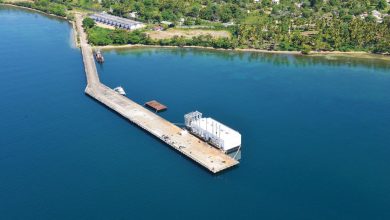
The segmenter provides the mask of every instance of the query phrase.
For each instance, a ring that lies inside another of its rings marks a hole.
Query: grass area
[[[105,45],[109,45],[114,44],[118,45],[129,44],[148,44],[148,39],[145,33],[144,33],[140,31],[134,31],[130,32],[123,30],[118,29],[114,30],[112,30],[95,26],[94,27],[87,29],[88,39],[89,43],[100,46]]]
[[[171,38],[159,39],[153,39],[144,32],[138,30],[129,32],[129,31],[122,30],[118,29],[112,30],[95,26],[87,29],[88,39],[89,43],[96,46],[113,45],[138,44],[152,45],[171,46],[196,46],[209,47],[231,49],[236,47],[235,41],[229,39],[225,37],[219,38],[214,38],[210,35],[199,35],[188,38],[182,36],[180,37],[176,35]]]
[[[179,37],[183,37],[187,39],[191,39],[194,37],[196,37],[204,35],[209,35],[213,38],[231,38],[231,34],[227,31],[217,30],[211,30],[191,29],[178,29],[172,28],[174,29],[169,29],[165,31],[148,31],[146,32],[151,39],[155,40],[170,39],[176,36]]]

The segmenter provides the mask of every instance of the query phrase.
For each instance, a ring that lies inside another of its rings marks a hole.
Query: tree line
[[[38,0],[33,3],[18,3],[18,4],[62,16],[66,16],[66,10],[76,6],[108,11],[112,14],[128,18],[130,12],[137,12],[138,19],[145,22],[156,23],[165,20],[176,22],[184,18],[184,25],[202,24],[206,23],[221,29],[221,23],[231,21],[234,25],[226,29],[232,32],[232,37],[228,39],[215,39],[203,36],[198,39],[188,39],[177,37],[173,39],[156,41],[147,38],[146,34],[139,31],[125,34],[120,31],[108,31],[95,27],[90,29],[91,41],[101,44],[111,44],[121,42],[132,42],[121,38],[132,39],[140,39],[146,43],[150,43],[165,45],[171,44],[176,45],[204,45],[216,47],[238,48],[252,48],[274,50],[295,50],[307,52],[311,50],[331,50],[350,51],[359,50],[380,53],[390,53],[390,18],[388,14],[390,9],[386,0],[280,0],[280,4],[275,4],[270,0],[262,0],[258,3],[251,0],[188,0],[184,1],[178,0],[104,0],[100,2],[93,0]],[[373,13],[374,9],[381,15],[383,20],[378,20]]]
[[[390,23],[388,14],[390,10],[386,0],[280,0],[280,4],[275,4],[270,0],[262,0],[256,3],[252,0],[189,0],[185,1],[173,0],[103,0],[99,6],[103,9],[110,10],[113,14],[126,17],[129,12],[137,12],[140,20],[153,23],[165,20],[176,22],[183,17],[186,25],[199,24],[203,22],[225,22],[232,21],[235,25],[229,29],[234,35],[230,40],[231,47],[252,48],[275,50],[299,50],[303,51],[318,50],[338,50],[343,51],[360,50],[381,53],[390,53],[389,47],[390,43]],[[381,23],[372,13],[375,9],[384,17]],[[174,39],[173,44],[182,44],[183,39]],[[167,44],[165,39],[161,44]]]
[[[108,29],[101,28],[96,26],[94,22],[91,18],[85,18],[83,21],[83,25],[87,32],[88,36],[88,40],[90,44],[99,46],[110,45],[137,44],[151,45],[172,46],[177,46],[181,47],[186,46],[196,46],[209,47],[229,49],[233,49],[235,46],[231,39],[225,38],[214,38],[210,35],[202,35],[194,37],[190,39],[183,37],[174,36],[173,38],[167,39],[162,39],[156,40],[152,39],[144,32],[140,30],[135,30],[130,32],[125,30],[119,29],[112,30]]]
[[[65,5],[57,3],[47,0],[37,0],[33,2],[16,2],[13,4],[18,5],[24,7],[35,9],[46,13],[53,14],[58,16],[65,17],[67,16],[67,8]]]

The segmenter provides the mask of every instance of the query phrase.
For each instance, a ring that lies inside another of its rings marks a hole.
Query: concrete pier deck
[[[182,130],[181,128],[166,120],[126,97],[120,95],[110,88],[100,82],[95,63],[91,46],[88,44],[86,34],[82,26],[83,15],[79,14],[75,14],[75,19],[81,47],[87,80],[87,86],[85,90],[86,94],[92,97],[118,113],[140,127],[161,140],[173,148],[204,167],[213,173],[217,173],[238,164],[239,162],[191,134]]]

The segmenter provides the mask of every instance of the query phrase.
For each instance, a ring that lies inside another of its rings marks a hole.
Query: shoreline
[[[78,34],[76,30],[76,26],[75,21],[71,20],[66,17],[59,16],[54,14],[52,14],[45,12],[32,8],[22,6],[4,2],[5,3],[0,3],[0,5],[12,7],[22,9],[31,11],[39,13],[46,16],[52,17],[63,20],[69,22],[72,26],[72,34],[73,42],[75,47],[78,48],[80,47],[78,39]]]
[[[126,45],[117,45],[95,46],[92,47],[95,48],[102,50],[102,51],[107,50],[127,49],[144,48],[182,48],[211,50],[215,51],[238,52],[252,52],[268,54],[273,54],[290,55],[312,57],[324,57],[328,56],[335,57],[360,58],[369,59],[377,59],[381,60],[390,61],[390,55],[380,54],[375,54],[363,51],[354,51],[350,52],[336,51],[326,51],[328,52],[320,51],[313,51],[309,53],[311,54],[305,55],[298,51],[272,51],[257,49],[238,49],[240,48],[232,49],[226,49],[209,47],[193,46],[185,46],[181,47],[177,46],[148,45],[140,44],[128,44]]]
[[[367,59],[377,59],[381,60],[390,61],[390,54],[376,54],[363,51],[352,51],[348,52],[338,51],[312,51],[307,55],[302,54],[300,51],[272,51],[260,49],[253,49],[249,48],[243,49],[238,48],[232,49],[215,48],[211,47],[193,46],[184,46],[182,47],[176,46],[148,45],[138,44],[129,44],[125,45],[117,45],[95,46],[91,46],[94,48],[98,48],[102,50],[130,49],[137,48],[189,48],[209,50],[219,51],[238,52],[252,52],[268,54],[294,55],[296,56],[319,57],[331,56],[332,57],[362,58]],[[76,47],[80,47],[78,40],[78,35],[76,30],[75,32],[75,21],[71,20],[66,17],[62,17],[57,15],[51,14],[35,9],[17,5],[10,3],[0,3],[0,5],[8,6],[33,11],[45,15],[57,18],[68,21],[72,26],[73,31],[74,35],[73,38]],[[71,14],[75,14],[74,10]]]
[[[70,21],[68,18],[60,16],[53,14],[48,13],[32,8],[22,6],[13,4],[11,3],[3,2],[5,3],[0,3],[0,7],[1,5],[8,6],[18,8],[19,8],[32,11],[37,12],[41,14],[57,18],[64,20],[65,20],[71,23],[71,19]]]
[[[72,32],[74,45],[76,48],[80,48],[79,35],[76,28],[76,23],[75,21],[71,21],[72,27]]]

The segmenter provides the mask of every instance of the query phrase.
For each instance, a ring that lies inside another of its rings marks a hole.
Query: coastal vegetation
[[[87,29],[91,28],[95,26],[95,24],[94,20],[88,17],[84,19],[83,20],[83,26],[86,30]]]
[[[309,25],[305,24],[302,30],[291,30],[292,22],[283,18],[277,26],[271,21],[267,21],[267,19],[263,19],[255,25],[251,24],[244,24],[238,25],[233,33],[240,46],[250,48],[267,49],[273,46],[278,50],[307,50],[330,51],[370,51],[380,53],[389,53],[390,37],[390,20],[386,19],[381,24],[374,21],[364,20],[357,18],[352,18],[347,20],[339,18],[320,18],[312,21]]]
[[[110,45],[138,44],[152,45],[171,46],[193,46],[212,47],[217,48],[232,49],[236,46],[235,42],[227,38],[214,38],[210,35],[201,35],[190,38],[181,37],[175,36],[172,38],[155,40],[151,38],[144,32],[140,30],[131,31],[131,32],[119,29],[113,30],[103,28],[95,26],[90,24],[90,23],[87,17],[83,22],[84,27],[85,27],[88,34],[88,40],[90,44],[99,46]]]
[[[158,23],[164,20],[173,22],[177,25],[200,25],[220,28],[222,23],[231,22],[224,28],[232,33],[232,38],[221,40],[211,39],[205,36],[199,36],[200,40],[195,38],[190,40],[177,37],[170,40],[157,40],[153,43],[164,45],[168,44],[179,45],[213,45],[217,48],[220,44],[211,41],[229,42],[228,48],[235,47],[274,50],[300,51],[307,53],[312,50],[321,51],[363,51],[379,53],[390,53],[390,18],[388,14],[390,9],[386,0],[368,0],[364,1],[356,0],[282,0],[278,1],[264,0],[259,1],[247,0],[210,0],[206,1],[200,0],[179,1],[175,0],[126,0],[122,1],[110,0],[104,0],[97,6],[102,10],[106,10],[117,16],[128,16],[130,12],[136,13],[138,20],[150,23]],[[85,2],[78,1],[81,6],[88,7]],[[223,42],[224,47],[228,47]]]
[[[136,12],[140,20],[147,22],[159,22],[163,20],[178,22],[184,17],[189,25],[197,20],[204,21],[225,22],[234,21],[237,23],[244,21],[248,18],[255,16],[268,15],[268,17],[273,19],[290,18],[296,21],[300,19],[307,20],[330,16],[346,18],[372,12],[374,9],[388,14],[388,6],[386,0],[287,0],[260,0],[256,1],[252,0],[189,0],[185,1],[171,0],[102,0],[100,5],[95,1],[76,0],[76,4],[83,7],[91,7],[98,9],[109,11],[118,16],[126,16],[130,12]]]
[[[66,10],[67,12],[67,7],[64,5],[53,1],[45,0],[36,0],[33,2],[18,2],[12,3],[19,6],[35,9],[49,14],[52,14],[63,17],[66,17],[67,15]]]
[[[33,2],[14,3],[19,5],[32,8],[61,16],[66,16],[66,10],[76,8],[103,11],[119,16],[136,19],[149,24],[148,28],[140,31],[127,32],[120,30],[108,30],[93,26],[88,27],[89,41],[95,45],[120,44],[136,43],[149,44],[183,46],[206,46],[218,48],[241,48],[289,51],[300,51],[305,54],[315,51],[361,51],[390,54],[390,8],[386,0],[282,0],[278,1],[270,0],[190,0],[184,1],[172,0],[37,0]],[[229,31],[231,36],[218,38],[205,34],[201,34],[187,38],[179,35],[166,39],[151,38],[148,33],[153,25],[159,25],[163,21],[172,22],[172,26],[195,29],[222,30]]]
[[[95,26],[91,28],[87,29],[89,43],[93,45],[98,45],[100,46],[105,45],[109,45],[113,44],[117,45],[130,44],[149,44],[146,34],[138,30],[130,32],[123,30],[118,29],[114,30],[105,29],[100,27]]]

